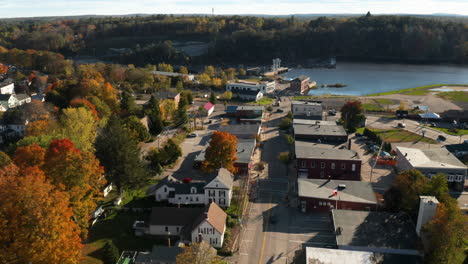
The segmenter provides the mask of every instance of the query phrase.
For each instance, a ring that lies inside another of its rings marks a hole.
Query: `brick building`
[[[298,178],[298,194],[300,202],[301,212],[327,212],[336,208],[340,209],[370,211],[375,211],[377,208],[377,199],[370,183],[357,181],[333,180],[309,179]],[[333,195],[336,191],[337,195]]]
[[[295,141],[295,153],[297,173],[298,178],[328,179],[360,181],[361,179],[361,166],[362,162],[357,152],[345,149],[325,148],[314,147],[303,144],[299,141]]]
[[[291,91],[296,92],[302,94],[307,91],[308,87],[309,89],[310,77],[305,76],[301,76],[292,80],[291,83],[290,87]]]

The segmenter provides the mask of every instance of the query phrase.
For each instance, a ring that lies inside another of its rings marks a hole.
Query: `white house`
[[[226,228],[226,223],[227,215],[219,206],[214,203],[210,203],[206,208],[190,208],[168,207],[153,207],[149,227],[146,232],[151,235],[174,236],[179,236],[181,240],[187,240],[193,242],[199,242],[204,241],[208,243],[212,246],[218,248],[222,247],[224,241],[223,240]]]
[[[261,94],[265,94],[274,92],[276,85],[275,81],[261,81],[257,82],[245,81],[239,80],[239,81],[227,83],[226,86],[226,91],[232,91],[232,92],[241,90],[244,91],[259,91],[263,93]]]
[[[18,101],[18,105],[21,105],[26,104],[31,102],[31,97],[29,95],[25,94],[16,94],[16,97]]]
[[[204,115],[208,117],[209,116],[214,112],[215,108],[214,104],[210,103],[212,102],[207,102],[207,103],[203,105],[203,109],[202,109],[204,113]]]
[[[224,234],[226,230],[226,224],[227,214],[218,206],[214,203],[210,203],[208,210],[198,219],[193,226],[191,232],[191,242],[199,242],[204,241],[208,243],[212,246],[216,248],[221,248],[223,244]]]
[[[1,83],[0,84],[0,94],[14,94],[14,82],[13,84],[12,80],[7,80]]]
[[[13,108],[17,107],[19,104],[19,102],[15,94],[0,94],[0,104],[4,107],[1,109],[6,109]]]
[[[231,91],[233,93],[233,97],[241,100],[256,101],[257,101],[263,98],[263,94],[261,91],[253,90],[243,90],[238,88],[235,88],[231,89]]]
[[[233,176],[228,170],[222,168],[209,177],[212,179],[205,182],[180,182],[166,178],[159,182],[154,191],[156,201],[166,201],[171,204],[175,204],[179,205],[184,204],[207,204],[214,202],[223,207],[229,207],[232,196]]]

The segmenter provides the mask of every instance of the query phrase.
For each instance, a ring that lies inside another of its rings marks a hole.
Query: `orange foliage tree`
[[[45,149],[36,144],[32,144],[27,146],[17,148],[15,154],[13,158],[14,163],[21,169],[25,169],[29,167],[35,167],[33,166],[41,167],[44,163],[45,153]]]
[[[36,167],[25,169],[20,175],[6,175],[0,176],[0,228],[0,243],[2,250],[0,250],[0,258],[2,263],[58,263],[75,264],[79,263],[82,245],[80,240],[78,226],[72,220],[73,215],[72,210],[69,206],[69,198],[67,193],[56,189],[53,185],[49,183],[41,170]]]
[[[68,192],[70,196],[70,201],[72,206],[76,221],[82,230],[82,234],[84,237],[87,233],[88,222],[90,218],[90,214],[96,209],[97,202],[102,200],[101,189],[106,182],[103,176],[104,170],[96,158],[93,153],[81,151],[75,148],[73,142],[68,139],[57,139],[52,141],[46,153],[43,168],[44,171],[53,184]]]
[[[208,172],[212,172],[217,169],[223,167],[233,173],[237,172],[235,166],[234,168],[234,163],[237,159],[237,137],[227,132],[215,131],[212,136],[209,145],[206,150],[205,160],[202,164],[203,171]]]

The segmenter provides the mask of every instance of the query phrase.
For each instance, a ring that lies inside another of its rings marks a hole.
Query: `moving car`
[[[187,136],[189,138],[193,138],[197,137],[197,134],[196,133],[192,133]]]

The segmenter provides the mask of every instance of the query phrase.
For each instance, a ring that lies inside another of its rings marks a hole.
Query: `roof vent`
[[[340,189],[345,189],[346,188],[346,184],[339,184],[338,187]]]

